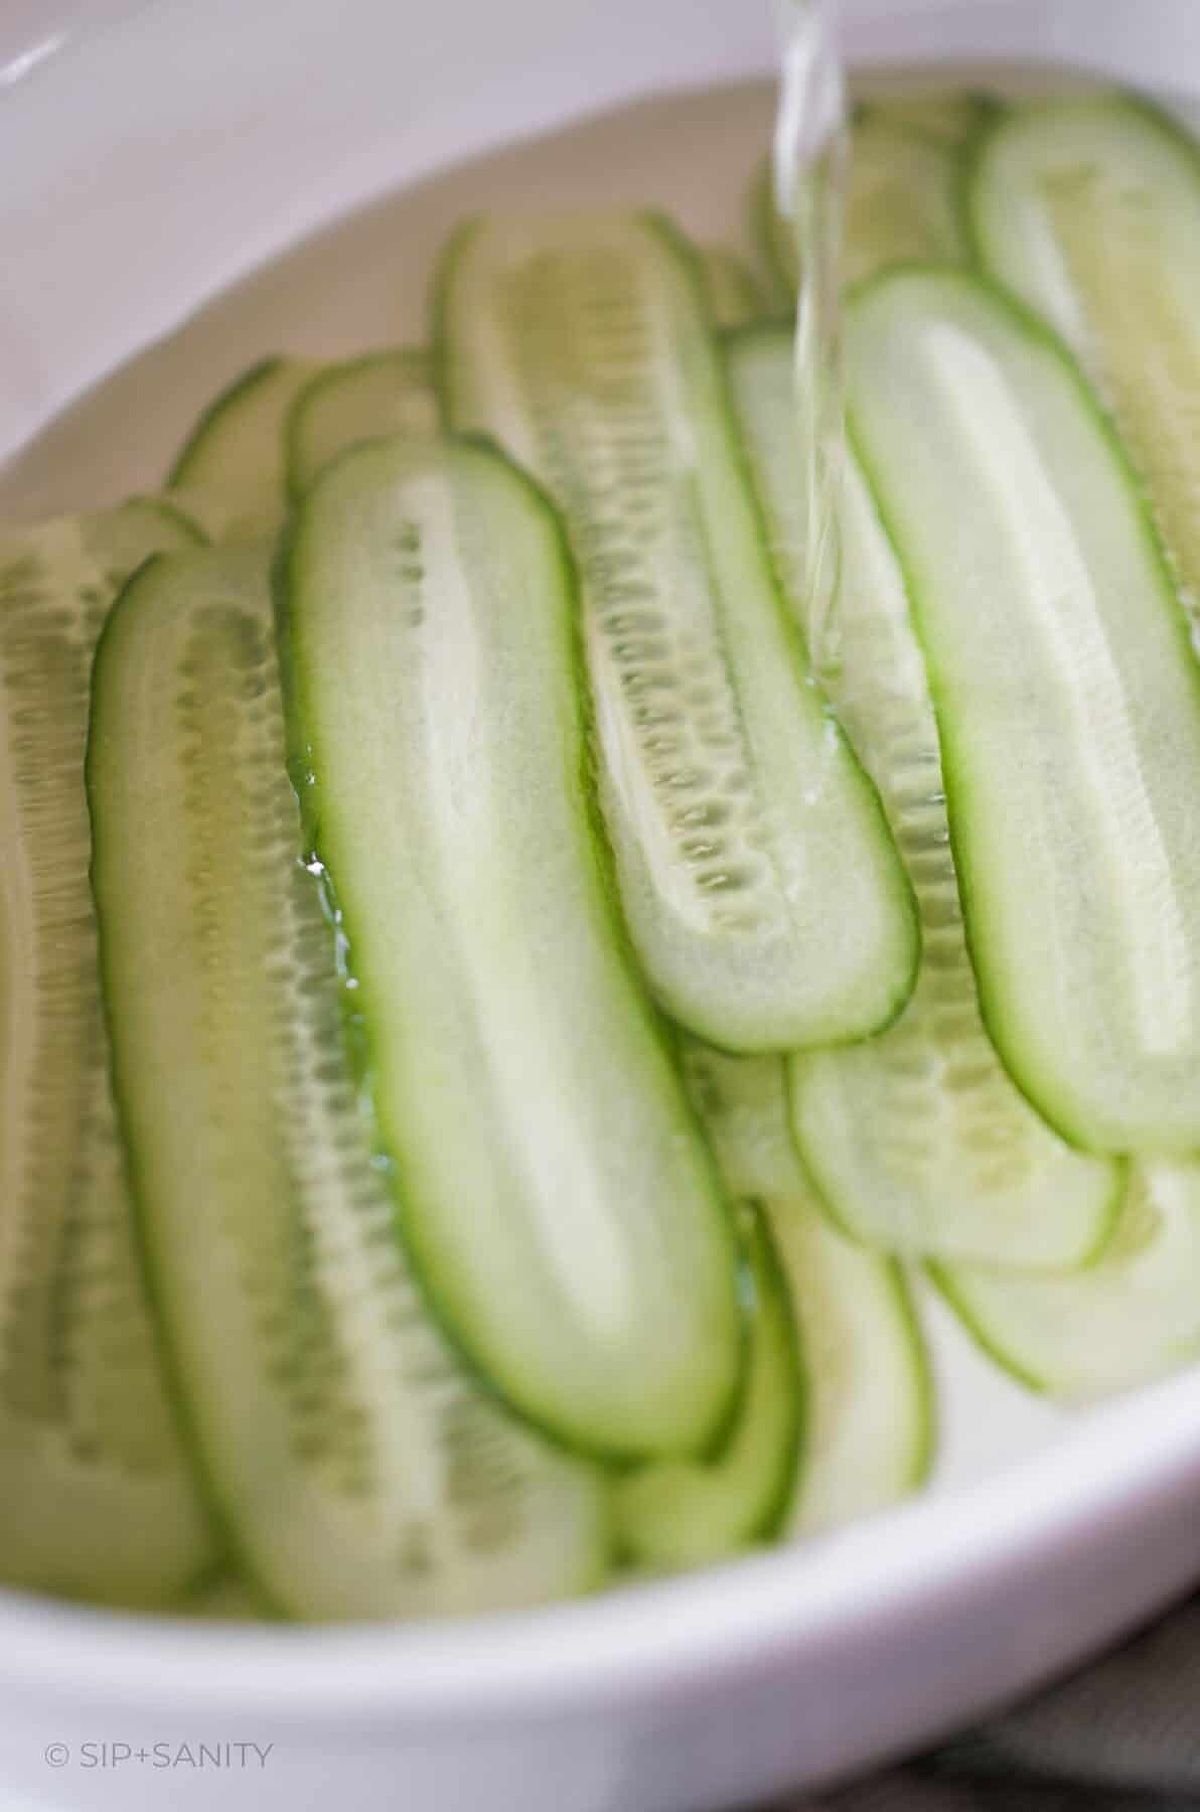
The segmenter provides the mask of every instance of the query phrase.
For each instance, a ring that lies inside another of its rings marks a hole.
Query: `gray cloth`
[[[1200,1598],[1195,1598],[1098,1663],[927,1758],[834,1791],[791,1802],[782,1812],[1200,1812]]]

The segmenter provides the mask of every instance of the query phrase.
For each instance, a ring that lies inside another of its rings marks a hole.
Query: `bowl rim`
[[[430,1720],[542,1714],[635,1702],[649,1689],[682,1691],[840,1640],[883,1640],[910,1620],[934,1613],[952,1596],[998,1588],[1079,1545],[1102,1547],[1106,1531],[1200,1486],[1200,1368],[1194,1368],[1082,1414],[1038,1452],[968,1484],[950,1487],[798,1546],[746,1557],[698,1575],[617,1587],[590,1599],[527,1611],[437,1623],[290,1627],[208,1623],[71,1606],[30,1594],[0,1591],[0,1687],[14,1694],[50,1693],[161,1705],[175,1699],[192,1711],[211,1707],[352,1725],[398,1715]]]

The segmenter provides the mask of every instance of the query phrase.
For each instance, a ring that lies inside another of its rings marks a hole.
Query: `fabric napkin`
[[[922,1760],[833,1791],[789,1802],[780,1812],[1200,1812],[1200,1597],[1195,1597],[1098,1663]]]

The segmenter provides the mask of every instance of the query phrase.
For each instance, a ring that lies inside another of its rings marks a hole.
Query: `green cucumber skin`
[[[847,432],[865,473],[903,574],[927,665],[943,754],[951,840],[968,937],[974,958],[983,1021],[1014,1082],[1045,1121],[1063,1140],[1085,1151],[1120,1159],[1141,1144],[1164,1156],[1186,1155],[1200,1137],[1200,1124],[1194,1129],[1128,1127],[1102,1115],[1098,1119],[1061,1096],[1057,1079],[1046,1074],[1045,1065],[1027,1061],[1018,1039],[1009,1035],[1007,989],[981,953],[987,888],[982,886],[967,825],[976,819],[963,775],[954,714],[945,708],[945,682],[922,627],[921,592],[887,502],[886,491],[851,407]],[[848,299],[851,311],[868,303],[891,284],[924,281],[960,285],[964,294],[984,299],[1020,340],[1051,361],[1104,446],[1113,472],[1121,481],[1148,568],[1156,574],[1179,647],[1181,662],[1200,704],[1200,670],[1194,666],[1186,616],[1180,604],[1160,541],[1144,507],[1140,487],[1119,438],[1069,351],[1043,320],[986,275],[915,263],[886,272],[859,286]]]
[[[394,1180],[398,1218],[412,1264],[456,1351],[483,1381],[564,1449],[584,1457],[626,1462],[664,1454],[705,1452],[723,1438],[736,1416],[745,1369],[745,1327],[730,1298],[733,1348],[725,1382],[702,1420],[661,1430],[652,1440],[581,1422],[553,1406],[484,1349],[457,1301],[459,1292],[451,1272],[456,1262],[440,1257],[423,1234],[423,1217],[407,1178],[406,1137],[380,1105],[376,1087],[379,1151]],[[631,1018],[652,1070],[660,1069],[677,1121],[677,1137],[698,1167],[731,1287],[739,1268],[730,1209],[702,1135],[680,1089],[664,1020],[647,994],[626,933],[615,894],[611,858],[595,795],[593,749],[587,732],[588,696],[580,674],[582,652],[576,615],[564,606],[561,619],[565,668],[570,675],[575,728],[569,733],[565,777],[579,813],[597,916],[632,1011]],[[362,934],[337,874],[341,865],[330,850],[333,833],[318,753],[309,739],[311,674],[301,644],[299,596],[306,557],[304,531],[316,497],[367,453],[386,454],[389,442],[348,453],[326,470],[283,541],[276,569],[276,593],[294,784],[301,803],[306,836],[319,860],[329,856],[324,881],[346,953],[347,1010],[354,1024],[354,1053],[365,1088],[379,1083],[383,1068],[379,1047],[360,1002],[369,991],[361,973]],[[564,601],[572,596],[575,570],[555,512],[537,485],[480,437],[458,437],[444,444],[448,457],[498,471],[540,525],[539,533],[553,553],[556,586]],[[730,1328],[713,1330],[718,1352],[730,1342]]]
[[[740,1007],[718,1011],[711,1000],[702,1002],[691,978],[657,974],[645,946],[660,936],[656,905],[641,904],[636,896],[648,890],[640,874],[624,876],[620,894],[643,971],[649,970],[652,990],[665,1013],[713,1046],[745,1054],[854,1040],[891,1023],[912,993],[919,962],[919,928],[911,886],[894,847],[878,794],[822,700],[823,732],[844,778],[848,812],[853,812],[853,858],[840,851],[836,859],[858,870],[858,886],[878,907],[871,959],[875,971],[868,1005],[865,979],[860,976],[854,1001],[791,1009],[774,994],[772,1006],[744,1004],[755,977],[742,975]],[[779,590],[762,541],[762,526],[735,426],[732,403],[698,254],[670,219],[651,211],[626,216],[627,223],[664,247],[689,285],[699,319],[706,324],[706,350],[696,355],[707,400],[715,399],[719,430],[728,453],[737,507],[753,540],[770,609],[763,619],[780,644],[780,666],[799,675],[802,691],[816,694],[802,635]],[[434,299],[434,341],[445,425],[454,430],[465,415],[473,427],[477,413],[456,373],[451,349],[450,296],[457,269],[488,221],[480,215],[463,222],[445,249]],[[490,427],[468,437],[495,443]],[[615,807],[606,833],[610,843],[619,815]],[[622,857],[618,849],[615,871],[622,877]]]

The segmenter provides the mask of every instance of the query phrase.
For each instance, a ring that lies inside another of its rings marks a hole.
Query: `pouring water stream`
[[[837,583],[836,507],[843,445],[843,397],[840,336],[840,274],[845,161],[845,86],[836,33],[835,0],[779,0],[782,49],[781,82],[773,146],[774,203],[793,234],[799,271],[794,360],[798,433],[806,494],[804,579],[810,652],[818,671],[834,660],[832,607]]]

